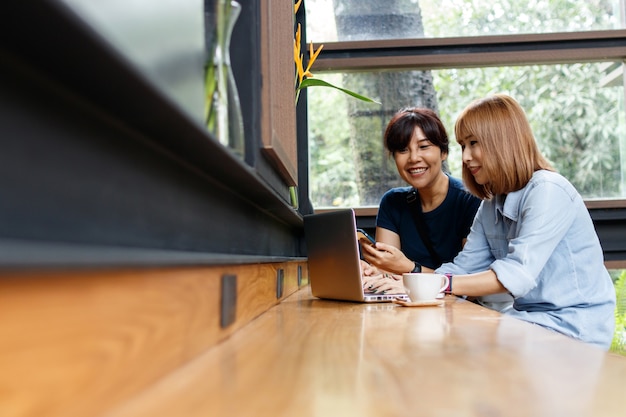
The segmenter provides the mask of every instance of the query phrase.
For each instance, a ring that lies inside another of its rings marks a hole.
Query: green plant
[[[363,101],[380,104],[379,102],[370,98],[341,87],[339,87],[320,79],[313,78],[314,76],[310,71],[313,64],[323,48],[324,45],[320,45],[317,50],[313,50],[313,43],[309,43],[309,59],[306,68],[304,66],[304,55],[301,51],[301,26],[298,22],[295,34],[294,45],[294,60],[296,68],[295,81],[295,101],[297,105],[300,92],[302,89],[315,86],[327,87],[335,89],[355,98]],[[294,14],[297,12],[303,0],[296,0],[294,6]]]
[[[615,314],[616,324],[614,336],[610,350],[613,352],[623,354],[621,355],[626,355],[626,270],[624,270],[615,282],[616,298],[616,307]]]

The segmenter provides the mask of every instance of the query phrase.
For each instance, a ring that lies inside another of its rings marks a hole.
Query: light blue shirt
[[[492,269],[496,274],[498,279],[514,298],[513,308],[506,310],[505,314],[552,329],[577,339],[609,349],[614,331],[615,288],[603,262],[603,252],[590,216],[580,195],[566,179],[557,173],[542,170],[536,172],[524,189],[483,201],[477,213],[465,246],[453,261],[442,265],[436,273],[468,274]]]

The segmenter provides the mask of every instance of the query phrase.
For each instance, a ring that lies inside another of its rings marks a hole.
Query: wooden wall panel
[[[261,96],[261,124],[263,148],[264,154],[273,164],[288,185],[297,185],[298,169],[296,135],[296,124],[294,78],[295,67],[293,57],[294,20],[293,3],[267,0],[261,0],[261,70],[263,77]]]
[[[191,268],[12,273],[0,273],[0,314],[3,324],[0,328],[0,413],[3,417],[26,416],[66,417],[98,415],[134,395],[157,380],[221,341],[280,301],[276,296],[276,278],[279,267],[284,270],[284,289],[282,299],[298,289],[298,268],[302,269],[303,285],[308,283],[305,261],[282,263]],[[227,328],[220,328],[220,283],[223,274],[237,274],[237,308],[235,322]]]

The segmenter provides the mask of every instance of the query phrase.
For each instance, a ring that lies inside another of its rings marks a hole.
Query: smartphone
[[[357,229],[357,236],[359,241],[367,240],[373,247],[376,243],[375,239],[362,229],[358,228],[360,229]]]

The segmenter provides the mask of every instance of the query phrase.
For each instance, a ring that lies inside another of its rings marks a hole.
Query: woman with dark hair
[[[463,151],[463,179],[469,190],[483,200],[463,250],[450,262],[444,264],[436,270],[451,277],[448,292],[466,296],[482,296],[492,294],[511,294],[514,299],[513,306],[505,314],[560,332],[574,338],[609,349],[614,330],[615,290],[603,260],[603,252],[589,213],[580,195],[567,179],[557,173],[539,151],[522,107],[511,97],[500,94],[474,101],[460,114],[455,126],[455,136]]]
[[[449,141],[444,125],[433,110],[422,108],[405,108],[396,113],[390,121],[384,135],[385,148],[393,158],[400,176],[409,186],[388,190],[381,199],[376,222],[376,245],[361,244],[362,254],[368,264],[364,264],[364,287],[378,292],[403,290],[400,274],[408,272],[431,272],[442,263],[451,261],[462,248],[481,200],[466,191],[461,181],[447,174],[446,160],[449,152]]]

